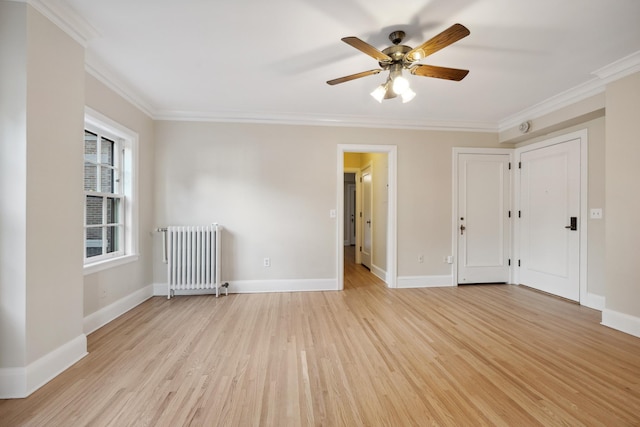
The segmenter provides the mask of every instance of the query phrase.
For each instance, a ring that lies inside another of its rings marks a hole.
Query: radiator
[[[217,223],[209,226],[172,226],[159,230],[164,232],[164,257],[167,264],[167,281],[168,285],[167,294],[168,299],[175,295],[176,291],[187,291],[188,294],[209,293],[214,290],[217,298],[220,293],[220,288],[225,288],[225,294],[228,294],[228,283],[221,284],[221,228]]]

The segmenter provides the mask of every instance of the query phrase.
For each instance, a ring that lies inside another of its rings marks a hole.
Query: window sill
[[[134,254],[130,255],[127,255],[120,257],[106,260],[84,265],[84,275],[88,275],[111,268],[122,265],[137,261],[139,258],[139,254]]]

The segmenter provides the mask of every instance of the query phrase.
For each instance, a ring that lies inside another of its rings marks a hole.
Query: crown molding
[[[101,36],[99,32],[86,20],[65,2],[58,0],[25,0],[21,2],[27,3],[51,21],[71,37],[82,46],[86,48],[90,40]]]
[[[500,121],[498,127],[500,133],[516,126],[525,121],[535,119],[605,91],[608,83],[619,79],[640,71],[640,51],[637,51],[593,72],[594,78],[582,84],[545,100],[535,105],[508,117]]]
[[[607,83],[617,80],[640,71],[640,51],[637,51],[610,64],[597,70],[592,73]]]
[[[421,121],[405,120],[390,120],[382,121],[378,118],[361,116],[348,116],[308,115],[291,113],[287,114],[278,114],[258,112],[204,112],[182,111],[160,111],[152,118],[156,120],[169,121],[189,121],[212,122],[244,123],[299,125],[345,127],[358,127],[396,129],[452,131],[479,132],[497,132],[497,128],[494,123],[459,121],[441,121],[425,120]]]
[[[94,77],[110,89],[140,110],[152,119],[156,119],[155,110],[150,104],[137,95],[135,91],[112,74],[107,71],[105,67],[99,64],[95,61],[89,61],[85,60],[85,68],[86,72]]]
[[[582,84],[547,99],[543,101],[506,118],[500,121],[498,125],[498,131],[503,132],[511,128],[516,127],[522,122],[538,118],[556,111],[560,109],[576,103],[605,91],[605,84],[601,79],[594,78]]]

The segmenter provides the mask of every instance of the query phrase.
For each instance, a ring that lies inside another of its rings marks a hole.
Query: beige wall
[[[82,228],[84,199],[82,192],[83,167],[81,161],[83,154],[82,131],[84,108],[84,51],[82,47],[33,8],[28,7],[27,110],[27,324],[27,364],[32,362],[63,344],[83,334],[82,323],[82,251],[83,233]]]
[[[1,70],[2,89],[1,115],[3,167],[0,176],[3,198],[1,206],[0,293],[2,326],[0,330],[0,395],[14,397],[24,396],[86,353],[86,340],[83,333],[82,284],[83,211],[82,176],[82,131],[84,100],[84,50],[75,41],[26,3],[0,2],[0,44],[3,54]]]
[[[157,161],[156,204],[157,224],[199,224],[217,221],[227,227],[226,240],[227,253],[223,260],[226,280],[312,279],[336,279],[336,219],[329,218],[329,210],[336,207],[336,156],[338,143],[387,145],[391,141],[398,144],[398,275],[405,276],[450,274],[450,265],[443,263],[443,257],[451,254],[451,198],[452,148],[456,146],[498,147],[497,134],[462,132],[437,132],[351,128],[160,121],[156,123],[156,149]],[[154,280],[159,283],[165,283],[164,265],[154,259]],[[272,267],[262,268],[262,258],[271,257]],[[425,256],[425,263],[416,262],[419,253]],[[314,162],[299,162],[306,158]]]
[[[640,180],[640,143],[637,126],[640,121],[640,72],[607,85],[606,150],[606,198],[607,208],[605,212],[606,234],[606,310],[636,317],[636,332],[640,333],[640,232],[636,221],[640,207],[640,191],[638,191]]]
[[[84,276],[84,315],[88,316],[105,307],[147,286],[152,284],[153,241],[155,237],[154,206],[154,123],[151,118],[125,100],[91,75],[87,73],[85,77],[86,105],[125,127],[138,134],[138,177],[137,200],[139,212],[139,257],[138,261]]]
[[[156,122],[157,147],[156,218],[159,225],[179,225],[219,223],[225,227],[223,238],[223,280],[257,280],[324,279],[335,277],[335,218],[329,218],[329,211],[336,206],[336,152],[330,140],[305,127],[264,125],[184,122]],[[156,282],[166,283],[164,265],[154,260]],[[265,256],[271,258],[271,268],[262,267]],[[306,162],[300,159],[313,159]]]

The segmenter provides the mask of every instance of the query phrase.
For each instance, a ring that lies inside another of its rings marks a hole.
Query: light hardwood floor
[[[153,298],[88,337],[90,355],[26,399],[0,401],[0,426],[307,426],[502,425],[506,426],[555,425],[619,426],[640,424],[640,339],[600,326],[600,312],[524,288],[507,285],[468,286],[452,288],[390,290],[365,269],[347,262],[344,292],[250,294],[208,297]]]

